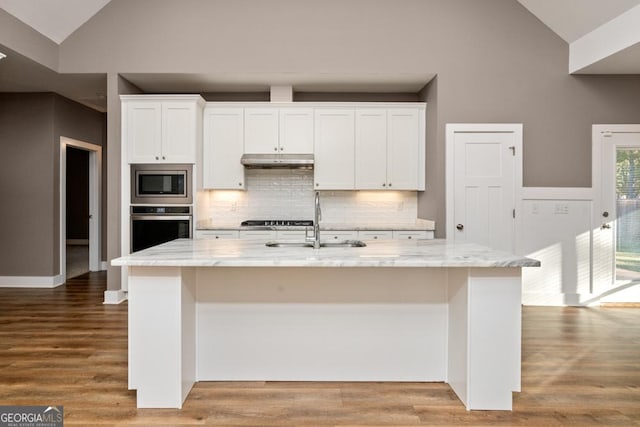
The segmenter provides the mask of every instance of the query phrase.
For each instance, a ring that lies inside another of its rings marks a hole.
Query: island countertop
[[[367,247],[329,248],[318,249],[299,247],[266,247],[264,243],[244,240],[180,239],[112,260],[113,266],[195,267],[535,267],[540,266],[540,261],[499,251],[471,243],[457,243],[441,239],[427,240],[398,240],[366,241]]]

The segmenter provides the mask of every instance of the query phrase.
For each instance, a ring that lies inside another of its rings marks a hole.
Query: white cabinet
[[[425,239],[434,239],[434,232],[431,230],[409,230],[405,231],[403,230],[401,231],[393,231],[393,239],[400,240]]]
[[[162,96],[148,95],[122,96],[123,114],[123,142],[127,149],[128,163],[196,163],[196,149],[201,134],[202,120],[202,107],[204,102],[200,96],[196,95]]]
[[[358,238],[361,240],[388,240],[393,238],[393,232],[390,230],[363,230],[358,232]]]
[[[314,188],[321,190],[343,190],[355,188],[355,130],[354,109],[323,109],[315,109],[315,130],[314,153],[315,158],[314,173]]]
[[[245,129],[244,152],[254,154],[272,154],[276,153],[291,154],[313,154],[313,109],[292,107],[284,108],[266,107],[262,108],[254,107],[248,107],[244,109]]]
[[[334,230],[321,230],[320,235],[321,241],[334,241],[349,240],[353,240],[358,239],[358,231],[352,230],[342,230],[338,231]]]
[[[387,188],[397,190],[424,190],[424,166],[424,143],[425,139],[424,120],[424,111],[415,109],[403,108],[393,108],[387,110]]]
[[[239,230],[196,230],[195,234],[195,238],[223,239],[237,239],[239,236]]]
[[[377,190],[387,188],[387,114],[386,109],[373,108],[371,109],[357,109],[355,115],[355,189],[373,189]]]
[[[243,153],[244,129],[244,116],[242,108],[226,108],[206,107],[204,115],[203,162],[202,168],[203,176],[203,189],[244,189],[244,168],[239,161]]]
[[[414,108],[368,108],[356,110],[356,124],[355,185],[357,189],[424,190],[424,147],[425,143],[424,126],[424,111]]]
[[[279,149],[282,153],[297,154],[313,154],[314,150],[314,113],[312,108],[292,108],[280,108],[279,113]]]
[[[263,153],[272,154],[278,152],[279,139],[278,128],[278,109],[274,108],[244,108],[244,124],[245,128],[244,153]]]

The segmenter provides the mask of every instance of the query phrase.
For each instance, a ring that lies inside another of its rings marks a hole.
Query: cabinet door
[[[334,241],[353,240],[358,239],[358,231],[354,230],[341,230],[339,231],[333,230],[320,231],[320,237],[322,241]]]
[[[426,231],[422,230],[410,231],[393,231],[393,239],[401,240],[424,239],[433,239],[433,231]]]
[[[355,189],[387,189],[387,116],[386,109],[372,109],[358,109],[355,113]]]
[[[128,149],[128,163],[154,163],[161,162],[161,144],[162,110],[160,102],[128,102],[126,105],[126,142]]]
[[[393,238],[393,232],[390,230],[368,230],[364,231],[358,231],[358,238],[362,240],[389,240]]]
[[[353,109],[317,109],[315,113],[315,131],[314,152],[315,160],[314,173],[315,189],[355,189],[355,125]]]
[[[243,153],[243,108],[211,108],[205,110],[204,127],[203,162],[203,189],[244,189],[244,167],[240,164],[240,159]]]
[[[244,153],[261,153],[272,154],[278,152],[278,108],[244,108],[244,115],[245,122],[244,149]]]
[[[297,154],[313,154],[314,143],[313,138],[314,136],[313,131],[314,127],[313,116],[313,110],[309,108],[281,108],[279,112],[279,150],[284,153]]]
[[[415,109],[394,108],[387,111],[388,122],[387,135],[387,188],[401,190],[415,190],[419,189],[420,144],[422,139],[420,132],[420,124],[419,111]]]
[[[195,163],[196,133],[196,107],[195,103],[178,102],[162,102],[162,147],[161,160],[174,163]]]
[[[206,238],[211,239],[216,239],[220,240],[225,239],[236,239],[240,236],[238,230],[196,230],[195,235],[196,239]]]

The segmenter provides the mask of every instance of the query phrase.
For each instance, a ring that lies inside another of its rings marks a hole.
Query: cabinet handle
[[[276,147],[274,147],[274,151],[277,151],[279,149]]]
[[[383,182],[382,187],[386,187],[386,184],[384,183]]]
[[[161,157],[163,158],[161,159],[166,160],[166,157],[164,156]]]
[[[410,234],[407,238],[410,240],[411,238],[412,240],[412,236]]]
[[[219,236],[215,236],[215,239],[219,239]]]
[[[240,182],[237,184],[241,187],[243,184],[244,183]]]
[[[280,147],[280,151],[283,151],[285,149],[282,147]]]
[[[390,183],[389,182],[388,187],[391,187],[392,185],[392,183]]]
[[[315,186],[318,187],[319,185],[319,183],[316,183]]]
[[[157,156],[155,156],[155,160],[159,160],[159,157]]]
[[[334,236],[334,239],[338,239],[338,236]]]
[[[374,239],[378,239],[378,236],[374,236]]]

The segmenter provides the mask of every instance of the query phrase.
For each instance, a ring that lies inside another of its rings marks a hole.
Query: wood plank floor
[[[407,426],[440,425],[563,425],[640,425],[640,310],[636,308],[559,308],[525,307],[523,317],[523,355],[522,392],[514,394],[514,411],[467,411],[446,384],[438,383],[296,383],[284,382],[200,383],[196,385],[182,410],[138,410],[135,406],[135,393],[127,390],[127,305],[102,305],[105,273],[91,273],[68,281],[64,286],[50,290],[0,289],[0,405],[64,405],[65,425],[91,426],[162,425],[286,426],[299,425],[338,426],[388,425]]]

